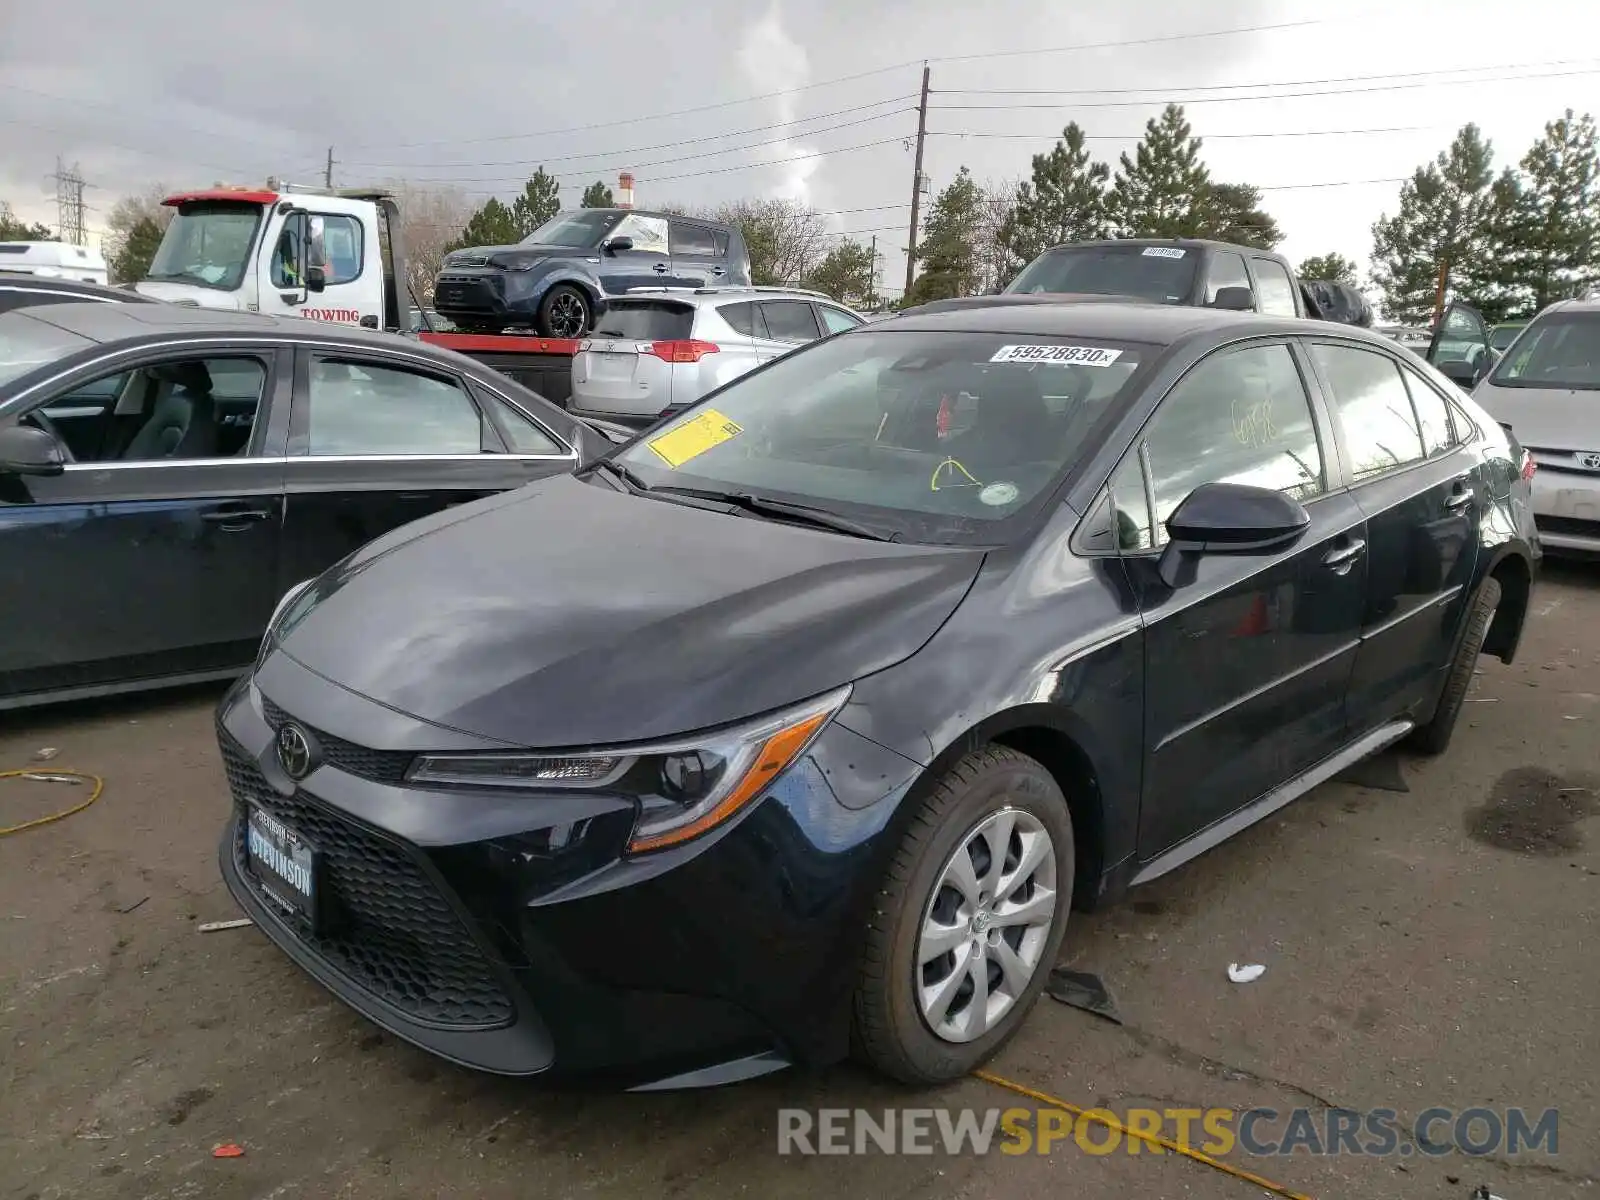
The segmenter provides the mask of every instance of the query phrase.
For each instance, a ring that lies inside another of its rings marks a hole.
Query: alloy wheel
[[[553,298],[550,305],[548,318],[552,337],[574,338],[582,335],[586,321],[586,314],[583,303],[579,297],[569,292],[563,292]]]
[[[924,914],[913,970],[918,1007],[931,1032],[944,1041],[963,1044],[983,1036],[1005,1018],[1036,974],[1049,938],[1058,900],[1055,847],[1048,831],[1038,819],[1024,810],[1005,808],[986,816],[962,839],[941,868]]]

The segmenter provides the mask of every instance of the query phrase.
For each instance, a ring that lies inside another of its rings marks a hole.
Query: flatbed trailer
[[[503,334],[471,334],[455,332],[420,331],[417,336],[424,342],[470,356],[564,408],[570,406],[572,361],[582,343],[577,339],[546,338],[533,335]]]

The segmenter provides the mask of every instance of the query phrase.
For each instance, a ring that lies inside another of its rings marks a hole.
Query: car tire
[[[1477,661],[1502,594],[1501,584],[1493,578],[1486,578],[1479,587],[1467,616],[1464,630],[1450,667],[1439,702],[1430,721],[1412,732],[1407,743],[1418,752],[1428,755],[1439,755],[1448,748],[1473,679]]]
[[[593,306],[583,289],[572,284],[560,284],[551,288],[539,304],[537,312],[537,329],[540,336],[565,339],[580,338],[589,332],[593,324]]]
[[[991,745],[966,755],[946,772],[915,814],[892,858],[873,905],[853,1007],[852,1043],[857,1057],[887,1075],[909,1084],[937,1084],[961,1077],[991,1058],[1016,1033],[1046,982],[1064,936],[1073,892],[1075,853],[1071,815],[1061,788],[1042,764],[1012,749]],[[1007,846],[999,879],[1000,903],[985,889],[975,899],[969,892],[993,881],[991,846],[1004,838]],[[979,954],[990,1002],[979,1019],[973,956]],[[1011,924],[1021,905],[1034,908],[1035,925]],[[1047,917],[1040,916],[1036,901],[1053,892],[1053,906]],[[1018,853],[1038,857],[1023,877]],[[953,948],[933,958],[926,957],[948,940]],[[1016,976],[1017,964],[1030,969],[1025,985]]]

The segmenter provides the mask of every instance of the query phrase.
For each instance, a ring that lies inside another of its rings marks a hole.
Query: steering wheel
[[[45,412],[42,406],[28,415],[27,419],[32,421],[36,427],[50,435],[57,443],[62,453],[65,462],[72,463],[76,461],[75,457],[67,441],[56,424]]]

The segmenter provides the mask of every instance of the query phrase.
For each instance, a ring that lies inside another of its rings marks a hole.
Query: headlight
[[[525,270],[530,269],[544,260],[548,256],[541,254],[511,253],[490,256],[489,261],[490,265],[511,270]]]
[[[408,781],[418,784],[523,788],[532,791],[576,789],[611,791],[638,799],[641,808],[626,851],[636,855],[685,843],[720,826],[763,795],[768,785],[802,755],[851,694],[848,686],[814,700],[740,726],[674,742],[585,752],[577,755],[525,753],[445,754],[418,757],[408,774]]]

